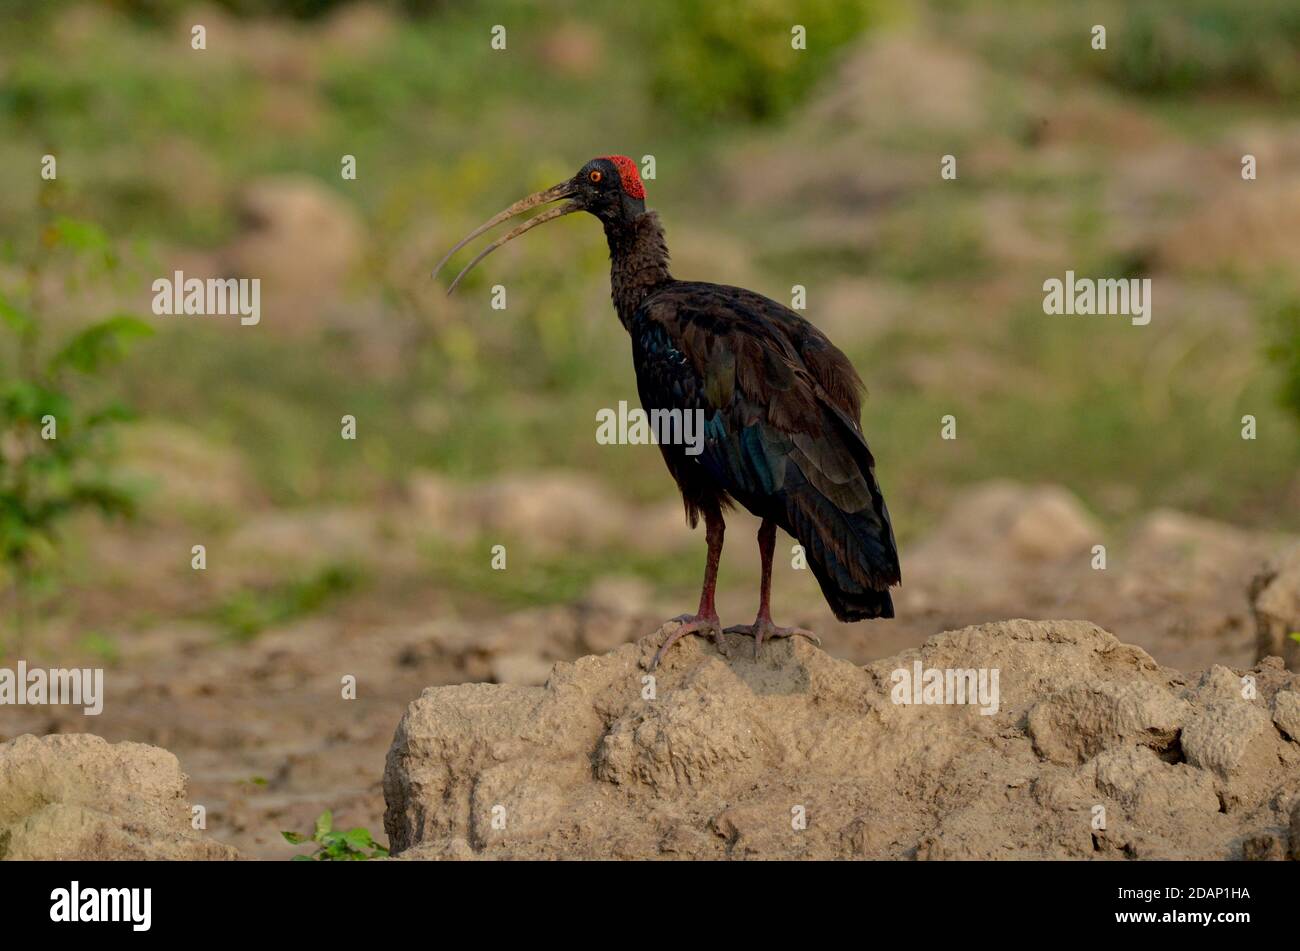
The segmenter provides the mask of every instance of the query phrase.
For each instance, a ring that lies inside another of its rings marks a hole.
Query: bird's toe
[[[736,625],[726,628],[726,633],[743,634],[754,638],[754,658],[758,658],[762,643],[766,640],[797,636],[805,638],[818,646],[822,645],[820,638],[811,631],[797,626],[783,627],[778,626],[769,620],[760,619],[751,625]]]
[[[665,623],[661,629],[663,631],[673,624],[677,624],[676,629],[671,631],[656,652],[649,666],[649,670],[655,670],[670,646],[683,637],[689,634],[703,634],[712,637],[719,650],[726,654],[719,618],[715,616],[687,615],[680,615]]]

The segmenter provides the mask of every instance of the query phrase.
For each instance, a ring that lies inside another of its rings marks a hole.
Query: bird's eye
[[[599,183],[603,177],[602,172],[598,170],[592,170],[589,174],[589,181],[593,183]]]

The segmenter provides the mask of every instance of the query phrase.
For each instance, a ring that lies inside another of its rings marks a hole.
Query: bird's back
[[[739,335],[738,338],[766,344],[783,358],[803,367],[831,400],[857,423],[860,417],[861,401],[865,386],[851,362],[815,325],[783,304],[748,289],[705,282],[672,281],[644,302],[665,317],[670,309],[683,330],[692,334]]]
[[[874,473],[874,460],[862,434],[859,417],[863,384],[849,361],[816,327],[786,307],[750,290],[708,283],[671,281],[646,297],[629,322],[640,395],[645,409],[700,410],[706,422],[703,453],[691,457],[682,446],[661,446],[666,461],[682,489],[689,513],[707,503],[711,488],[723,503],[734,498],[759,517],[772,519],[802,543],[829,603],[842,620],[893,615],[887,588],[901,579],[889,515]]]

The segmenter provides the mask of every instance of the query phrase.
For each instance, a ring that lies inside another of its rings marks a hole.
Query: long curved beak
[[[575,192],[572,181],[566,181],[538,192],[511,205],[468,234],[449,250],[433,271],[434,278],[451,257],[468,243],[504,221],[544,204],[572,197]],[[526,221],[489,245],[463,268],[449,286],[447,294],[451,294],[464,276],[481,261],[498,248],[539,225],[565,215],[582,209],[579,203],[571,201],[551,209]]]

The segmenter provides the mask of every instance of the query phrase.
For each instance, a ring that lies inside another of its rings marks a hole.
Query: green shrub
[[[797,103],[831,63],[836,52],[878,19],[881,3],[864,0],[718,0],[706,4],[690,0],[672,0],[653,6],[654,25],[648,32],[654,42],[651,86],[656,102],[689,118],[709,120],[730,117],[757,120],[776,118]],[[797,24],[806,28],[806,50],[791,49],[792,27]]]
[[[1126,3],[1097,21],[1107,24],[1107,52],[1096,52],[1076,38],[1075,55],[1083,64],[1117,86],[1140,93],[1178,95],[1215,90],[1234,90],[1285,96],[1300,92],[1300,5],[1292,0],[1253,0],[1247,3],[1227,3],[1222,0],[1145,0],[1139,3]]]
[[[1280,394],[1283,405],[1295,415],[1300,423],[1300,294],[1290,293],[1282,295],[1265,305],[1264,313],[1268,355],[1279,367],[1282,377]]]
[[[111,270],[117,263],[106,238],[96,226],[61,217],[44,231],[37,264],[28,270],[26,280],[7,292],[0,291],[0,329],[7,334],[0,341],[0,566],[11,589],[17,650],[22,648],[28,615],[37,594],[48,584],[58,542],[58,527],[75,513],[88,510],[111,516],[131,514],[136,496],[111,470],[112,430],[132,414],[118,402],[97,402],[85,386],[126,355],[131,343],[153,332],[146,323],[128,314],[116,314],[86,326],[55,345],[47,343],[39,289],[51,257],[68,255]]]

